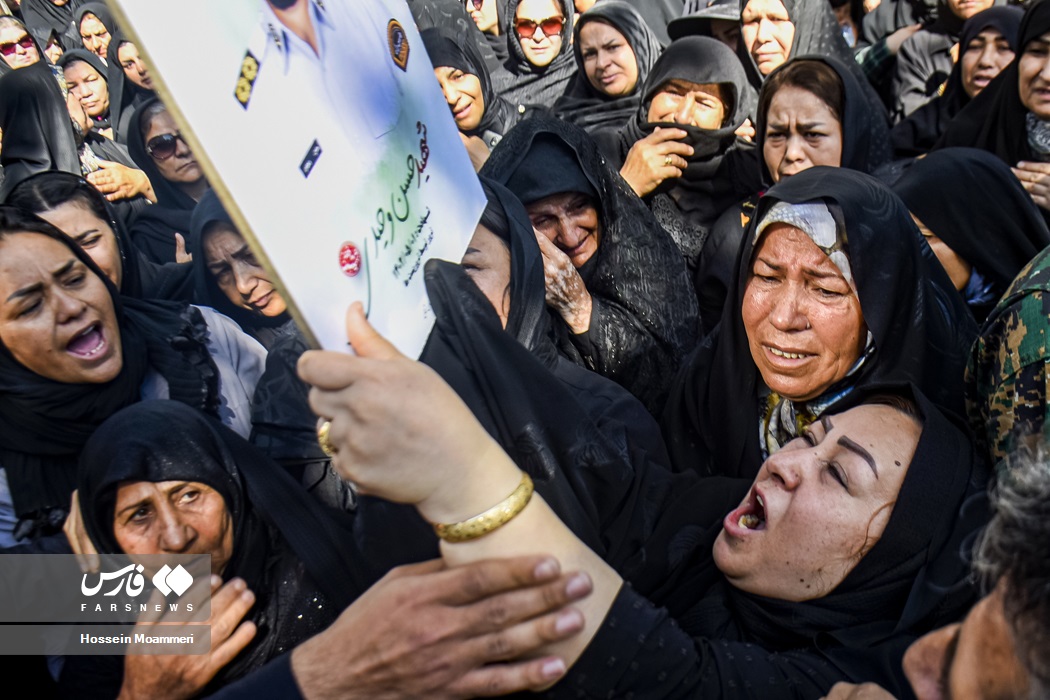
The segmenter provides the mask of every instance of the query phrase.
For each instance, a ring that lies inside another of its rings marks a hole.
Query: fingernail
[[[566,672],[566,667],[564,661],[560,659],[551,659],[543,664],[542,671],[544,678],[548,679],[552,679],[560,677]]]
[[[240,578],[235,578],[230,582],[234,590],[242,590],[246,589],[246,584],[244,580]]]
[[[560,612],[555,624],[555,629],[558,634],[567,634],[577,631],[583,627],[583,616],[579,611],[572,609]]]
[[[254,593],[250,590],[245,589],[241,594],[241,598],[246,602],[253,602],[255,597]]]
[[[559,571],[559,566],[557,560],[548,557],[535,567],[534,572],[534,578],[541,581],[550,579],[556,576]]]
[[[566,586],[566,593],[573,599],[580,598],[589,594],[592,589],[592,583],[590,577],[586,574],[581,572],[572,576]]]
[[[210,584],[213,588],[222,585],[222,579],[218,575],[212,574],[210,577]]]

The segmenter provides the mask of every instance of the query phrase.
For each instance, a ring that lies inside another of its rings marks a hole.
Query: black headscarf
[[[709,228],[721,213],[739,199],[756,191],[760,186],[755,167],[755,156],[750,147],[737,140],[735,133],[755,107],[755,94],[748,84],[740,61],[726,45],[710,37],[688,36],[673,41],[658,60],[645,84],[641,103],[634,120],[628,123],[620,138],[621,162],[625,161],[630,148],[658,128],[674,128],[686,131],[688,135],[683,141],[693,147],[694,154],[686,158],[688,165],[681,177],[666,181],[646,198],[658,219],[672,234],[691,268],[695,265]],[[663,84],[675,79],[701,84],[720,84],[724,95],[728,96],[726,115],[721,128],[709,130],[675,123],[657,123],[648,121],[649,106]]]
[[[696,302],[679,252],[673,241],[583,130],[556,119],[538,118],[523,121],[498,144],[481,172],[499,183],[530,182],[530,196],[507,185],[525,203],[559,192],[580,191],[581,182],[597,195],[601,235],[597,252],[579,270],[594,303],[588,336],[591,351],[586,359],[569,339],[568,326],[558,324],[562,350],[571,353],[578,364],[584,365],[624,386],[652,411],[658,410],[673,372],[696,341]],[[560,155],[556,163],[534,157],[539,151]]]
[[[835,58],[852,73],[857,83],[864,92],[873,120],[881,119],[888,124],[885,106],[857,63],[843,37],[841,29],[827,0],[782,0],[795,30],[794,37],[788,59],[798,56],[818,56]],[[757,65],[741,38],[738,54],[752,84],[757,90],[765,79],[758,70]],[[879,148],[888,149],[888,144],[881,144]],[[741,7],[746,7],[746,0],[741,0]]]
[[[967,146],[991,152],[1011,167],[1023,160],[1037,160],[1036,155],[1028,142],[1027,118],[1029,111],[1021,102],[1018,85],[1018,61],[1029,43],[1050,31],[1050,3],[1038,2],[1029,7],[1021,23],[1016,58],[994,79],[952,120],[936,147]]]
[[[671,38],[668,34],[667,26],[672,21],[682,16],[685,4],[684,0],[624,0],[629,4],[633,6],[644,19],[646,23],[662,44],[670,44]]]
[[[773,71],[771,76],[797,61],[807,60],[823,62],[838,75],[843,87],[844,109],[840,117],[842,133],[842,153],[840,167],[870,174],[890,160],[888,130],[885,120],[870,110],[865,93],[852,71],[835,58],[815,55],[792,58]],[[761,163],[763,181],[768,187],[774,183],[762,156],[768,114],[758,114],[756,121],[756,141]]]
[[[0,127],[3,131],[2,151],[0,155],[4,178],[0,191],[0,200],[4,199],[13,188],[31,175],[48,170],[59,170],[80,175],[81,171],[78,149],[71,121],[61,91],[49,66],[42,60],[37,63],[11,72],[0,78]]]
[[[88,181],[77,175],[56,171],[47,171],[26,179],[14,189],[4,203],[39,215],[69,201],[79,201],[102,220],[108,222],[114,232],[122,263],[120,294],[125,297],[168,300],[187,300],[191,297],[190,278],[191,266],[187,264],[179,265],[173,263],[161,266],[146,260],[132,243],[126,227],[110,202]],[[66,198],[60,199],[50,194],[56,186],[69,194]]]
[[[421,36],[432,64],[435,68],[443,66],[452,67],[478,78],[481,86],[484,103],[484,113],[479,124],[475,129],[465,133],[469,136],[480,136],[492,147],[494,137],[503,137],[524,115],[524,109],[519,109],[507,101],[494,90],[491,76],[477,47],[470,41],[465,42],[458,38],[449,36],[444,29],[433,27],[422,31]]]
[[[180,233],[185,237],[190,236],[192,213],[197,203],[174,184],[165,179],[148,153],[142,131],[139,127],[139,116],[160,100],[156,96],[141,103],[131,116],[127,138],[128,150],[133,160],[148,176],[157,198],[157,202],[139,213],[131,225],[131,231],[134,242],[148,258],[162,264],[175,260],[175,233]]]
[[[447,36],[460,37],[475,44],[490,72],[501,71],[507,58],[507,48],[506,37],[502,34],[496,36],[482,33],[466,11],[465,3],[458,0],[406,0],[420,33],[426,29],[437,27]],[[506,14],[506,0],[497,0],[498,4],[500,26],[502,31]],[[501,48],[496,51],[496,44],[501,44]]]
[[[502,31],[508,46],[509,57],[504,65],[510,75],[506,84],[498,86],[501,95],[514,105],[535,104],[549,108],[565,93],[576,71],[576,64],[572,52],[573,27],[575,11],[573,0],[552,0],[560,9],[565,21],[560,35],[562,40],[561,50],[551,63],[543,67],[537,67],[527,60],[515,27],[516,11],[522,0],[510,0]]]
[[[761,199],[737,263],[737,272],[726,301],[720,326],[708,337],[676,379],[664,416],[664,433],[676,468],[752,478],[763,461],[759,424],[765,411],[764,384],[751,356],[741,311],[756,244],[754,231],[776,202],[796,204],[820,200],[828,205],[843,240],[873,350],[856,372],[825,391],[825,398],[841,395],[875,382],[904,381],[913,382],[938,405],[963,413],[962,377],[969,348],[976,335],[975,322],[941,266],[921,236],[903,203],[889,189],[868,175],[842,168],[814,167],[780,182]],[[820,396],[807,404],[820,404]],[[834,402],[821,412],[835,409]]]
[[[949,123],[971,100],[964,88],[962,80],[962,63],[961,59],[954,65],[943,94],[917,109],[894,127],[891,133],[892,146],[898,157],[915,156],[931,150],[945,131]],[[960,54],[965,53],[967,45],[979,34],[988,29],[998,30],[1008,42],[1012,50],[1016,53],[1019,26],[1024,11],[1015,6],[1000,6],[987,9],[968,19],[963,25],[959,40]]]
[[[233,525],[233,553],[222,574],[224,579],[240,576],[257,597],[249,618],[260,627],[253,641],[221,672],[212,689],[248,673],[327,627],[365,588],[350,557],[349,530],[344,520],[320,506],[272,460],[216,420],[175,401],[147,401],[120,411],[101,425],[85,446],[80,459],[78,486],[84,527],[98,550],[103,553],[121,552],[114,534],[114,515],[118,486],[128,482],[194,481],[208,485],[221,495]]]
[[[72,240],[42,220],[34,231],[59,241],[94,274],[102,280],[112,298],[122,341],[123,367],[115,379],[103,384],[66,384],[39,376],[18,363],[5,348],[0,347],[0,462],[6,471],[16,512],[25,522],[16,533],[31,532],[29,520],[34,520],[39,532],[61,524],[75,485],[77,456],[89,437],[107,417],[141,399],[141,387],[150,369],[157,371],[168,383],[170,397],[198,410],[217,415],[219,403],[217,370],[206,347],[207,326],[197,309],[173,302],[152,302],[121,297],[109,279]],[[0,218],[10,221],[11,213],[0,208]],[[17,234],[8,234],[9,245],[17,240]],[[24,221],[25,214],[18,214],[14,221]],[[5,229],[14,230],[5,220]],[[62,514],[56,523],[54,513]]]
[[[914,163],[892,188],[908,208],[926,227],[966,261],[991,286],[978,308],[971,307],[980,322],[1025,265],[1050,243],[1050,232],[1038,208],[1008,167],[991,154],[977,149],[951,148],[934,152]],[[945,173],[951,173],[950,181],[945,181]]]
[[[67,51],[82,46],[82,42],[79,31],[79,24],[76,20],[76,10],[83,4],[84,0],[70,0],[63,6],[56,5],[50,0],[22,0],[20,7],[25,24],[40,46],[46,47],[51,36],[54,35],[63,49]]]
[[[105,81],[108,89],[109,81],[109,70],[100,58],[92,52],[82,47],[65,52],[59,59],[56,65],[64,70],[69,64],[75,61],[85,62],[99,74],[101,80]],[[99,130],[110,128],[110,117],[112,105],[112,95],[110,95],[110,108],[103,114],[91,118],[93,129]]]
[[[94,14],[112,36],[119,28],[107,5],[103,2],[87,2],[78,6],[74,14],[74,22],[79,36],[80,32],[80,26],[86,14]],[[83,47],[83,40],[82,37],[80,46]]]
[[[153,91],[147,90],[133,83],[126,75],[119,59],[119,49],[121,45],[132,43],[120,30],[111,30],[112,38],[107,53],[108,82],[110,93],[110,123],[114,130],[115,139],[126,144],[132,127],[135,108],[154,95]]]
[[[197,302],[211,307],[236,321],[243,330],[257,339],[267,348],[272,344],[278,329],[290,320],[290,315],[286,312],[274,317],[268,317],[232,303],[218,285],[213,274],[209,271],[204,248],[204,231],[213,224],[221,222],[237,229],[215,192],[209,189],[197,205],[192,214],[190,233],[187,243],[187,250],[192,253],[193,280]]]
[[[627,579],[653,602],[666,607],[685,631],[694,636],[756,644],[766,652],[805,651],[826,659],[846,680],[878,682],[901,698],[909,691],[899,662],[910,643],[929,630],[959,620],[976,598],[968,557],[976,534],[987,520],[987,469],[976,455],[963,420],[943,411],[912,387],[876,384],[857,391],[834,409],[836,414],[863,404],[876,394],[893,394],[913,399],[923,420],[922,433],[882,536],[837,587],[821,598],[802,602],[789,602],[746,593],[727,583],[709,556],[724,514],[739,504],[737,499],[715,513],[698,512],[696,503],[709,479],[700,479],[696,488],[681,491],[661,509],[661,519],[641,556],[627,568]],[[719,669],[741,669],[740,648],[717,644],[709,647]],[[769,687],[771,697],[795,697],[796,690],[788,682]]]
[[[596,4],[579,17],[574,30],[573,54],[577,65],[576,75],[569,89],[554,106],[555,115],[590,132],[602,128],[620,128],[634,116],[639,104],[647,76],[659,57],[663,48],[656,36],[636,9],[623,0],[607,0]],[[630,95],[617,97],[610,97],[596,90],[591,84],[586,74],[580,47],[580,34],[583,27],[594,20],[607,24],[622,34],[635,57],[638,70],[637,85]]]

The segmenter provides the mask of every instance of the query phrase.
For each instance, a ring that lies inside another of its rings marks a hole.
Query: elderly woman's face
[[[506,328],[509,311],[509,290],[511,278],[511,268],[510,252],[505,242],[489,229],[479,223],[460,264],[494,307],[501,320],[503,327]]]
[[[749,0],[743,7],[741,14],[741,35],[747,50],[754,60],[760,73],[764,76],[769,74],[786,61],[790,53],[795,33],[795,27],[789,16],[786,8],[781,0]]]
[[[569,257],[573,265],[578,269],[582,266],[597,252],[601,236],[599,216],[593,199],[588,195],[577,192],[567,192],[552,195],[525,206],[534,228],[550,240]]]
[[[817,397],[845,376],[859,357],[866,342],[867,331],[857,293],[831,260],[802,230],[779,222],[768,227],[755,253],[742,307],[742,315],[752,357],[767,387],[789,400],[802,401]]]
[[[40,59],[40,55],[35,44],[25,28],[16,25],[0,27],[0,52],[9,67],[15,69],[34,64]]]
[[[639,73],[636,55],[622,33],[609,24],[597,20],[586,23],[579,33],[580,49],[585,73],[589,82],[594,89],[607,96],[616,97],[629,95],[637,88]]]
[[[771,100],[766,119],[766,129],[763,142],[763,159],[774,182],[819,165],[837,167],[841,165],[843,137],[841,123],[826,103],[813,93],[798,87],[787,85],[778,90]]]
[[[1029,42],[1024,48],[1018,63],[1018,82],[1019,96],[1023,105],[1040,119],[1045,120],[1050,119],[1050,32]]]
[[[917,420],[887,405],[864,405],[834,416],[825,416],[811,425],[806,435],[792,441],[766,460],[742,505],[727,515],[713,549],[715,563],[734,586],[750,593],[796,602],[821,597],[835,589],[883,534],[922,430]]]
[[[155,482],[139,481],[120,484],[118,488],[113,521],[114,536],[122,551],[128,555],[143,554],[168,554],[211,555],[212,573],[221,576],[233,553],[233,531],[232,520],[222,495],[209,486],[198,482],[176,481]]]
[[[484,115],[486,106],[480,79],[475,75],[450,66],[441,66],[433,69],[460,132],[468,132],[477,129]]]
[[[9,234],[0,240],[0,341],[18,363],[41,377],[64,383],[103,383],[114,379],[123,367],[121,339],[111,296],[102,279],[90,270],[61,242],[40,233]]]
[[[152,147],[151,143],[156,139],[160,141],[161,137],[179,135],[175,139],[175,149],[173,154],[165,158],[160,158],[155,154],[151,156],[158,170],[163,177],[170,182],[178,184],[191,184],[199,182],[204,176],[204,172],[189,147],[179,134],[178,128],[168,111],[162,111],[153,117],[144,136],[144,141],[148,148]]]
[[[79,31],[84,47],[101,58],[106,59],[107,50],[111,40],[111,34],[99,18],[92,13],[88,12],[84,16],[81,22]]]
[[[661,86],[658,93],[652,97],[646,119],[651,123],[672,122],[702,129],[713,130],[721,128],[726,118],[726,98],[721,84],[699,84],[684,80],[674,79]]]
[[[97,70],[85,61],[75,60],[67,64],[64,69],[64,73],[70,92],[79,98],[89,116],[96,117],[104,115],[109,108],[110,101],[107,81]]]
[[[561,34],[565,19],[559,5],[553,0],[522,0],[516,9],[515,29],[526,60],[534,66],[543,67],[553,62],[561,52],[564,43]]]
[[[225,223],[216,223],[206,231],[203,244],[206,265],[220,289],[233,304],[266,317],[277,317],[286,311],[286,303],[280,293],[275,289],[265,268],[258,263],[249,245],[235,228]]]
[[[965,91],[970,98],[976,97],[1016,56],[1009,42],[998,29],[988,28],[983,30],[968,43],[961,51],[960,61],[962,70],[962,84]]]
[[[102,220],[86,205],[78,201],[68,201],[49,210],[37,214],[78,243],[119,290],[121,284],[123,269],[120,251],[116,235],[109,222]]]

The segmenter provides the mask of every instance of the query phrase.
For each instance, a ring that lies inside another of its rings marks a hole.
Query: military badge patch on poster
[[[234,94],[238,102],[247,110],[255,82],[258,75],[259,62],[249,49],[245,54],[241,67],[241,72],[237,82]]]
[[[406,32],[401,24],[395,19],[391,19],[388,24],[388,44],[391,56],[395,64],[402,70],[407,72],[407,66],[409,55],[409,44]]]

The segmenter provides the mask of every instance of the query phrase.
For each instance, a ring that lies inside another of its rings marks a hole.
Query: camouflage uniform
[[[995,466],[1022,444],[1027,444],[1029,439],[1050,434],[1048,387],[1050,356],[1050,247],[1035,257],[1019,274],[987,319],[971,352],[965,377],[967,411],[979,451]]]

